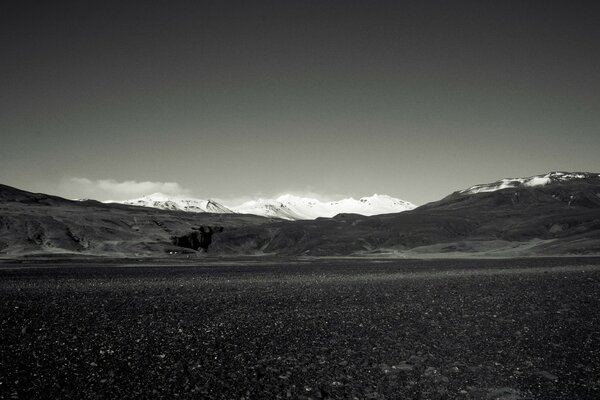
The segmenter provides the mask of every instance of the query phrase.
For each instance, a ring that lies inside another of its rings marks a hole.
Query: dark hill
[[[92,200],[82,201],[74,201],[54,196],[24,191],[0,184],[0,255],[10,256],[34,254],[66,254],[70,253],[103,256],[160,256],[171,251],[186,251],[171,244],[171,236],[187,234],[192,228],[201,225],[218,225],[232,228],[267,223],[270,219],[249,215],[190,213],[175,211],[169,211],[116,204],[106,204]]]

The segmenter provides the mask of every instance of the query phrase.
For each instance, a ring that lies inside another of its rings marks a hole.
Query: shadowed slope
[[[73,201],[54,196],[31,193],[0,184],[0,253],[7,255],[46,253],[80,253],[92,255],[128,256],[151,255],[160,255],[167,251],[174,250],[170,237],[176,234],[184,234],[199,225],[224,225],[232,227],[266,223],[269,219],[250,215],[194,213],[161,210],[116,204],[106,204],[91,200],[83,201]]]

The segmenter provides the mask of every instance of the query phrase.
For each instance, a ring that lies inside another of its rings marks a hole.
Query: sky
[[[200,1],[103,1],[49,2],[5,1],[0,6],[0,184],[67,197],[121,200],[156,192],[202,198],[235,199],[272,196],[284,193],[307,194],[327,199],[385,194],[420,204],[439,199],[456,190],[507,177],[523,177],[554,171],[600,171],[600,27],[597,1],[402,1],[352,0]]]

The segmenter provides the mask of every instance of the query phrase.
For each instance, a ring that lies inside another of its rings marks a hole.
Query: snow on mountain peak
[[[521,178],[506,178],[492,183],[475,185],[458,193],[463,194],[471,194],[491,192],[508,188],[545,186],[551,183],[561,183],[594,177],[600,177],[600,175],[596,174],[576,172],[551,172],[547,174]]]
[[[107,201],[107,203],[116,203],[170,210],[193,212],[228,213],[251,214],[290,220],[299,220],[314,219],[320,217],[326,217],[330,218],[341,213],[355,213],[365,215],[371,215],[400,212],[412,209],[416,206],[411,203],[385,195],[375,195],[357,200],[353,198],[348,198],[336,201],[322,201],[314,198],[304,197],[288,194],[284,194],[274,198],[262,198],[248,201],[236,207],[230,207],[211,200],[192,199],[175,196],[171,196],[160,193],[156,193],[139,198],[123,201]]]
[[[193,212],[227,213],[232,213],[232,211],[226,207],[212,200],[205,200],[172,196],[161,193],[154,193],[140,198],[122,201],[105,201],[105,203],[116,203],[160,209]]]
[[[335,201],[323,201],[316,199],[285,194],[273,199],[261,199],[247,202],[232,208],[235,212],[249,214],[254,214],[287,219],[314,219],[320,217],[325,217],[330,218],[341,213],[355,213],[365,215],[371,215],[400,212],[410,210],[416,207],[413,204],[405,201],[387,196],[376,194],[370,197],[364,197],[358,200],[352,198],[348,198]]]

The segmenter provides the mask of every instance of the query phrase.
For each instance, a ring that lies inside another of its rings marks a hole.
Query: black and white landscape
[[[549,174],[476,185],[410,211],[369,216],[341,213],[331,218],[292,220],[244,214],[220,207],[216,213],[170,209],[162,203],[145,206],[70,200],[1,186],[0,217],[2,314],[2,389],[9,398],[140,398],[148,396],[156,398],[480,398],[493,399],[558,398],[594,398],[599,392],[598,294],[600,290],[600,265],[596,257],[600,251],[600,174],[555,172]],[[225,231],[216,235],[209,253],[173,243],[171,238],[191,233],[196,225],[221,225]]]
[[[376,0],[58,1],[46,2],[7,1],[0,10],[0,399],[390,400],[600,400],[600,44],[599,6],[587,1]]]

